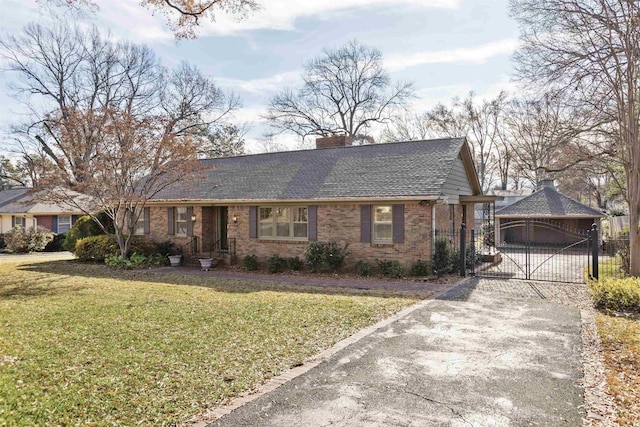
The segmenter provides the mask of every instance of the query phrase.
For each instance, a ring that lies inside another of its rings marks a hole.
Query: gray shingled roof
[[[14,188],[0,191],[0,207],[5,206],[13,201],[18,200],[22,198],[27,194],[30,189],[21,187],[22,188]]]
[[[550,186],[546,186],[530,195],[516,202],[497,211],[495,215],[500,217],[511,216],[529,216],[533,217],[556,216],[581,217],[604,217],[603,213],[568,197],[560,193]]]
[[[205,165],[211,167],[202,178],[190,183],[181,182],[171,186],[155,196],[155,200],[188,200],[192,199],[231,200],[302,200],[346,198],[401,197],[416,197],[439,196],[443,185],[464,143],[463,138],[445,139],[294,151],[201,160]]]

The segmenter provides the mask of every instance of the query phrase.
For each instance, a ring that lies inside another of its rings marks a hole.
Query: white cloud
[[[262,8],[258,11],[253,13],[246,19],[239,21],[233,17],[223,14],[217,14],[215,22],[202,21],[202,35],[211,34],[221,34],[226,35],[248,30],[270,29],[283,30],[292,30],[296,19],[303,17],[313,16],[321,19],[325,18],[333,12],[366,7],[389,6],[397,7],[401,5],[420,8],[458,9],[462,0],[269,0],[262,3]]]
[[[295,86],[300,80],[301,71],[297,70],[276,74],[269,77],[256,79],[246,80],[223,78],[216,79],[219,84],[223,87],[238,88],[253,93],[267,93],[279,91],[281,89],[286,86]]]
[[[470,63],[483,63],[495,56],[511,54],[518,47],[518,40],[514,38],[510,38],[493,42],[478,46],[432,51],[421,52],[405,55],[393,55],[386,58],[384,62],[386,68],[390,71],[398,71],[418,65],[431,64]]]

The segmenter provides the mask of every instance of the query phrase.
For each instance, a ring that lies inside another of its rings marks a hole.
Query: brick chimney
[[[329,148],[351,146],[352,144],[352,138],[347,135],[333,135],[335,136],[316,138],[316,149],[325,148]]]
[[[550,178],[544,178],[538,183],[537,188],[539,190],[544,188],[545,187],[550,187],[554,189],[556,188],[555,185],[555,180]]]

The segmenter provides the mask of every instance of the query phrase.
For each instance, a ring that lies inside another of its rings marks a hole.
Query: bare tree
[[[32,173],[32,180],[36,185],[59,186],[90,196],[95,203],[90,210],[86,204],[66,195],[73,192],[50,192],[55,201],[84,210],[119,244],[122,256],[126,258],[131,237],[146,201],[168,185],[180,179],[186,179],[198,171],[197,153],[200,146],[208,141],[203,137],[222,125],[229,112],[238,106],[238,98],[223,93],[214,83],[195,68],[184,63],[170,71],[163,68],[149,49],[127,43],[114,43],[104,38],[94,29],[87,32],[64,25],[52,29],[30,24],[20,35],[1,41],[7,65],[20,81],[14,88],[17,96],[32,112],[31,121],[16,133],[22,158]],[[103,210],[113,221],[115,232],[111,233],[100,222],[96,212]]]
[[[626,177],[626,199],[629,207],[630,219],[631,275],[640,276],[640,161],[640,1],[630,0],[511,0],[512,13],[521,25],[523,45],[516,55],[519,75],[528,81],[547,90],[553,90],[568,103],[593,116],[592,126],[600,123],[608,125],[614,144],[614,149],[624,168]]]
[[[199,154],[201,157],[210,158],[235,156],[244,154],[245,142],[246,135],[250,127],[246,124],[237,125],[232,123],[228,123],[217,127],[206,135],[206,140],[199,149]]]
[[[428,117],[426,112],[421,114],[410,112],[406,112],[393,118],[383,131],[382,140],[386,142],[397,142],[417,140],[422,140],[430,138],[433,134],[428,125]]]
[[[396,118],[384,134],[388,140],[400,140],[405,137],[419,136],[420,138],[435,137],[466,137],[469,142],[473,152],[476,167],[483,190],[488,190],[494,179],[494,162],[498,143],[500,138],[502,114],[507,96],[506,92],[501,92],[496,98],[480,102],[476,101],[475,95],[472,91],[465,99],[454,98],[449,106],[439,103],[432,109],[421,115]]]
[[[303,139],[312,135],[323,136],[346,134],[360,141],[372,140],[367,132],[371,125],[378,123],[388,123],[398,108],[403,108],[412,95],[413,86],[409,83],[400,83],[392,85],[389,77],[382,67],[382,53],[377,49],[363,45],[354,40],[338,50],[324,50],[323,54],[310,61],[305,65],[302,77],[304,83],[302,88],[296,91],[288,88],[270,100],[265,118],[276,132],[288,132],[296,134]]]
[[[178,39],[191,39],[197,37],[201,18],[208,19],[213,23],[217,13],[224,13],[234,16],[239,19],[245,18],[252,12],[261,8],[256,0],[140,0],[140,4],[150,10],[153,14],[160,13],[166,17],[168,25]],[[53,7],[63,7],[77,15],[95,14],[100,8],[97,2],[93,0],[37,0],[40,2]]]

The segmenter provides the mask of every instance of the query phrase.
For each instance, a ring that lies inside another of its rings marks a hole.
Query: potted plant
[[[212,267],[213,258],[199,258],[199,261],[201,266],[201,270],[204,271],[209,271]]]
[[[182,257],[182,252],[179,247],[177,250],[171,252],[168,256],[168,258],[172,267],[176,267],[180,266],[181,261]]]

